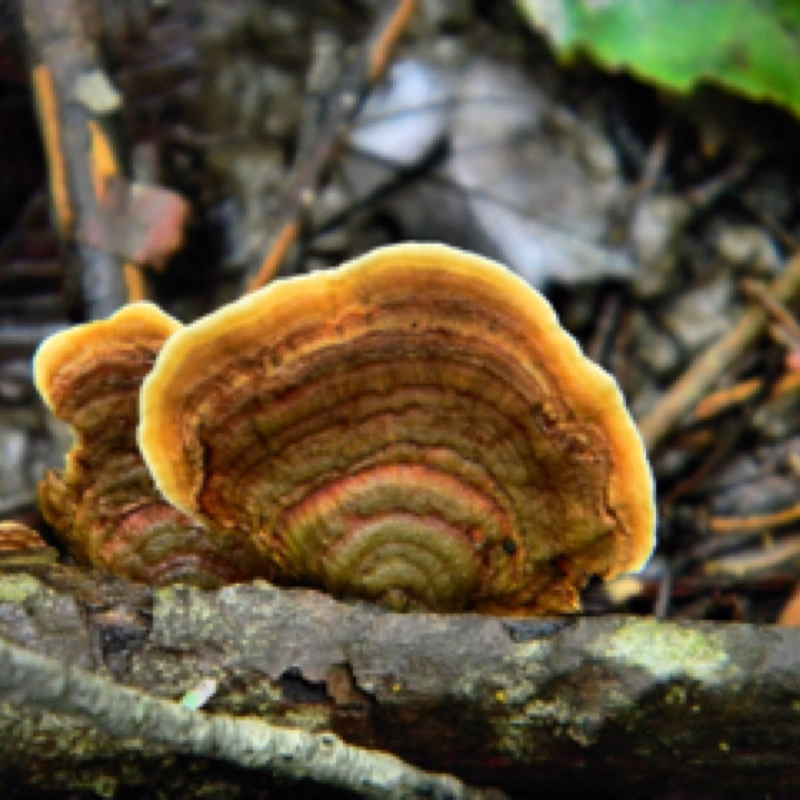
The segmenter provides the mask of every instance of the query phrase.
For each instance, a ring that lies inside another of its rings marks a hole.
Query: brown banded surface
[[[166,339],[181,327],[179,323],[148,303],[130,304],[105,321],[89,323],[52,336],[40,348],[35,359],[35,378],[38,389],[54,414],[72,425],[77,440],[67,457],[65,472],[49,471],[38,489],[42,512],[77,560],[146,583],[160,584],[179,580],[206,586],[214,586],[251,576],[254,565],[247,542],[230,543],[224,535],[213,537],[178,510],[166,503],[156,488],[138,450],[136,439],[140,386]]]
[[[266,576],[278,582],[313,584],[340,596],[365,598],[397,608],[463,609],[508,613],[550,613],[578,608],[578,590],[592,574],[607,577],[641,567],[653,547],[654,516],[651,478],[641,442],[613,379],[584,357],[543,297],[500,265],[444,246],[411,244],[380,249],[337,270],[277,282],[177,332],[167,341],[143,387],[139,444],[157,484],[168,499],[200,523],[255,545],[268,564]]]
[[[19,565],[28,566],[35,564],[49,564],[56,560],[58,553],[56,549],[48,546],[37,531],[17,521],[10,520],[0,522],[0,568]]]
[[[23,524],[15,521],[1,521],[0,526],[0,554],[38,550],[48,547],[38,532]]]

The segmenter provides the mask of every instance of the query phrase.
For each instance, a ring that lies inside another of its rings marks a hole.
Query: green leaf
[[[757,100],[769,100],[786,107],[800,117],[800,0],[517,0],[518,6],[529,20],[544,31],[560,54],[566,58],[583,51],[609,69],[626,68],[638,76],[680,92],[688,92],[700,81],[713,82]]]

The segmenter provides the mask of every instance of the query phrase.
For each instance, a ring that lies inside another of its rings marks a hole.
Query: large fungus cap
[[[54,414],[72,425],[76,440],[63,473],[50,471],[39,485],[39,500],[44,515],[69,548],[76,559],[143,582],[164,583],[179,580],[210,586],[250,576],[255,564],[245,543],[226,549],[224,539],[210,537],[205,530],[164,501],[156,489],[138,450],[136,439],[141,384],[165,341],[179,329],[181,324],[148,303],[137,303],[125,307],[108,319],[75,327],[48,338],[40,347],[33,362],[37,388]]]
[[[613,379],[584,357],[543,297],[500,265],[442,245],[410,244],[379,249],[334,271],[276,282],[173,334],[143,386],[139,443],[155,481],[168,500],[196,519],[253,541],[268,561],[273,581],[316,585],[341,596],[367,598],[393,607],[533,614],[577,609],[579,589],[591,575],[610,577],[642,567],[654,546],[653,484],[641,441]]]

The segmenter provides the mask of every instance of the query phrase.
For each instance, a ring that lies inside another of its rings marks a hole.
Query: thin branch
[[[758,303],[767,311],[784,333],[788,340],[794,348],[800,347],[800,326],[792,313],[781,300],[774,295],[769,288],[757,281],[750,279],[745,279],[742,283],[742,289],[748,298]]]
[[[247,768],[269,770],[275,774],[297,779],[310,778],[330,786],[350,790],[364,797],[476,799],[503,797],[501,793],[470,788],[454,777],[422,771],[389,754],[348,745],[332,733],[314,734],[304,731],[270,725],[254,719],[208,714],[122,686],[78,668],[64,664],[0,640],[0,698],[4,702],[33,705],[51,712],[86,716],[101,729],[115,737],[137,737],[165,746],[175,752],[223,759]]]
[[[708,529],[712,532],[718,534],[739,534],[748,533],[756,535],[762,534],[771,529],[796,524],[800,521],[800,503],[796,503],[774,512],[736,517],[718,516],[711,516],[708,522]]]
[[[362,51],[347,63],[335,88],[326,99],[319,121],[311,120],[317,130],[313,133],[301,136],[302,145],[286,197],[280,206],[283,210],[275,224],[272,242],[258,270],[248,285],[248,292],[266,285],[277,273],[289,250],[299,237],[302,227],[322,181],[340,152],[354,120],[363,107],[370,90],[386,70],[390,57],[416,6],[416,0],[398,0],[377,22]]]
[[[408,24],[416,8],[416,0],[400,0],[390,16],[386,25],[382,27],[379,34],[370,48],[369,57],[369,79],[373,84],[382,78],[389,64],[396,45]]]
[[[124,102],[105,70],[86,18],[92,6],[83,7],[77,0],[21,0],[20,12],[30,64],[31,76],[49,168],[51,195],[58,229],[65,251],[77,261],[86,317],[103,318],[128,301],[144,298],[147,289],[141,266],[160,268],[182,243],[183,227],[190,209],[183,197],[168,189],[136,183],[126,178],[124,152],[115,133]]]
[[[699,357],[670,389],[651,412],[639,424],[647,449],[651,452],[656,449],[679,422],[689,414],[714,384],[732,365],[766,330],[770,317],[762,307],[747,309],[736,325],[724,336]],[[791,258],[783,272],[770,286],[770,294],[783,303],[790,303],[800,292],[800,253]]]

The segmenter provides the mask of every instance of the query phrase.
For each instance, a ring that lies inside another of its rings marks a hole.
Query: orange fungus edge
[[[102,346],[112,333],[116,339],[128,336],[131,342],[142,336],[152,337],[159,334],[167,338],[182,327],[180,322],[168,315],[150,302],[140,302],[126,305],[107,319],[84,324],[60,331],[50,336],[39,345],[33,360],[34,381],[40,395],[51,410],[54,410],[52,391],[53,382],[63,365],[73,360],[76,352],[89,355],[93,347]]]

